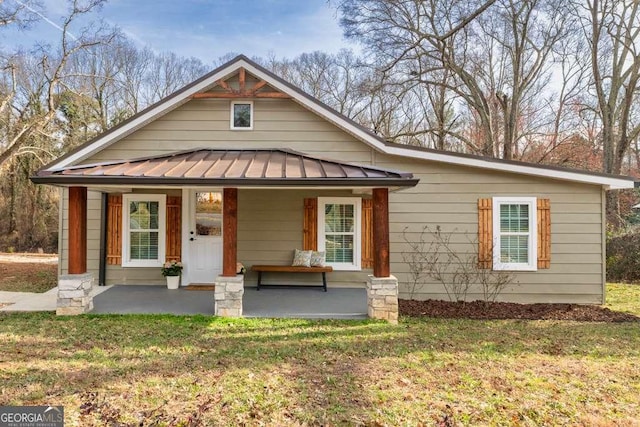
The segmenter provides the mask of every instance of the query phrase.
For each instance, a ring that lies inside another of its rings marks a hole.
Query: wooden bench
[[[312,267],[294,266],[272,265],[252,265],[251,270],[258,273],[257,290],[259,291],[262,286],[290,286],[313,287],[322,287],[326,293],[327,291],[326,272],[333,272],[333,268],[328,266],[324,267]],[[321,273],[323,284],[321,285],[286,285],[264,284],[262,282],[262,274],[265,272],[274,272],[297,273]]]

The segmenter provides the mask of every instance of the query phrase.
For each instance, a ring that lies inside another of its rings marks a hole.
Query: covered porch
[[[210,264],[214,269],[206,275],[206,282],[215,284],[215,304],[209,312],[224,316],[251,315],[252,300],[246,297],[245,284],[252,285],[255,277],[236,274],[237,261],[242,261],[247,268],[263,259],[274,259],[278,264],[289,265],[290,258],[283,255],[282,241],[295,242],[297,238],[278,235],[277,231],[267,236],[257,227],[264,216],[276,215],[290,236],[298,228],[303,250],[329,249],[329,234],[322,233],[324,211],[341,204],[331,199],[352,199],[359,216],[360,200],[369,202],[369,218],[371,234],[368,238],[371,259],[367,265],[360,265],[360,232],[331,242],[342,242],[352,246],[353,267],[337,267],[334,278],[347,278],[369,289],[364,300],[369,316],[393,321],[397,320],[397,280],[391,275],[389,261],[389,192],[416,185],[417,181],[411,174],[317,158],[287,150],[211,150],[205,149],[127,161],[75,166],[44,174],[33,181],[68,187],[68,276],[61,277],[60,284],[77,278],[82,288],[87,287],[87,189],[98,190],[105,194],[124,194],[124,203],[116,207],[125,215],[114,222],[122,223],[123,235],[127,235],[129,201],[137,194],[147,193],[147,199],[162,200],[172,194],[182,195],[181,202],[173,205],[184,216],[170,224],[167,212],[166,228],[178,243],[178,250],[163,247],[157,258],[181,260],[185,263],[184,282],[205,282],[195,272],[197,244],[205,239],[185,216],[192,217],[194,194],[218,189],[221,201],[219,220],[219,251],[207,249],[199,252],[203,264]],[[131,253],[127,253],[128,241],[119,242],[124,252],[114,257],[101,247],[99,282],[104,285],[108,266],[115,258],[119,271],[152,273],[150,264],[131,259]],[[286,206],[278,211],[248,215],[254,198],[262,198],[265,204],[300,206],[300,212],[287,213]],[[278,293],[287,294],[295,301],[295,289],[279,289],[261,299],[262,308],[269,310],[269,299]],[[84,297],[78,287],[62,295],[60,300]],[[308,214],[307,207],[307,196],[315,199],[315,211]],[[359,229],[361,219],[354,214],[351,228]],[[309,313],[300,297],[298,315]],[[339,304],[329,298],[326,303],[330,309],[319,312],[331,313],[331,307]],[[302,196],[305,202],[304,223],[302,219]],[[289,254],[299,246],[290,243]],[[204,291],[193,291],[202,298]],[[307,295],[315,290],[303,289]],[[166,225],[161,220],[160,230]]]

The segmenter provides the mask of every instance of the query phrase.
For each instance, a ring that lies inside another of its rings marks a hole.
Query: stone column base
[[[242,317],[243,311],[244,277],[244,275],[238,275],[234,277],[218,276],[215,283],[215,295],[214,293],[215,307],[214,312],[216,316],[227,317]]]
[[[93,298],[90,294],[93,285],[94,277],[92,273],[85,273],[81,274],[76,274],[60,275],[58,282],[58,293],[56,315],[75,315],[87,313],[93,309]]]
[[[391,323],[397,324],[398,320],[398,279],[394,276],[380,278],[369,275],[367,282],[368,315],[370,318],[386,320]]]

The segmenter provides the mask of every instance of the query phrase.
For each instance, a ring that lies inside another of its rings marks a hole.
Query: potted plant
[[[183,264],[179,261],[171,261],[165,263],[162,268],[162,275],[166,277],[168,289],[178,289],[180,280],[181,273],[183,268]]]

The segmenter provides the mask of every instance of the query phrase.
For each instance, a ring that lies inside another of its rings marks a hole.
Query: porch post
[[[389,252],[389,224],[388,201],[388,188],[375,188],[373,191],[373,238],[374,260],[373,272],[375,277],[387,277],[390,275]]]
[[[237,249],[237,188],[224,188],[223,193],[223,269],[222,276],[227,277],[236,277]]]
[[[398,323],[398,280],[390,274],[390,266],[389,221],[388,188],[374,188],[373,193],[373,244],[374,256],[373,275],[368,276],[367,285],[368,317],[385,320],[391,323]]]
[[[87,187],[69,187],[69,204],[68,208],[69,214],[68,225],[69,223],[68,239],[69,260],[68,270],[69,274],[82,274],[87,272]]]
[[[91,292],[94,278],[92,274],[87,272],[87,187],[70,187],[68,191],[69,196],[68,205],[68,252],[69,256],[68,267],[68,274],[60,276],[58,280],[58,295],[56,309],[57,315],[75,315],[85,313],[93,309],[93,304]]]
[[[214,304],[214,311],[215,315],[225,317],[241,317],[243,312],[244,275],[236,275],[237,249],[237,188],[224,188],[223,193],[223,268],[222,275],[217,278],[215,283]]]

